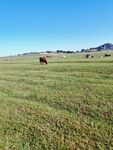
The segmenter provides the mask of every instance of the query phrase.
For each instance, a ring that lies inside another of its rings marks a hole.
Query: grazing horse
[[[40,64],[45,64],[43,63],[48,64],[46,57],[39,57]]]
[[[95,56],[88,54],[86,54],[86,58],[93,58]]]
[[[89,58],[90,56],[90,54],[86,54],[86,58]]]
[[[108,57],[112,55],[106,54],[103,56]]]
[[[89,57],[91,58],[95,57],[93,56],[93,55]]]

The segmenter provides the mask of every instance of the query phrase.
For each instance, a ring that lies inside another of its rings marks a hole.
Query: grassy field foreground
[[[40,65],[38,61],[38,56],[24,56],[0,59],[0,150],[112,150],[113,148],[113,57],[109,58],[99,58],[97,54],[93,54],[97,57],[96,58],[90,59],[86,59],[83,54],[77,54],[73,55],[70,55],[65,58],[54,57],[48,59],[49,63],[48,65]]]

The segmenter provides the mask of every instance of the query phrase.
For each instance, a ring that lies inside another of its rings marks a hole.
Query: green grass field
[[[0,59],[0,150],[113,150],[113,52],[111,57],[105,58],[101,58],[99,57],[105,53],[94,53],[94,58],[90,59],[86,59],[84,54],[79,54],[69,55],[65,58],[55,57],[48,59],[49,65],[40,65],[38,61],[38,56],[26,56],[3,58]]]

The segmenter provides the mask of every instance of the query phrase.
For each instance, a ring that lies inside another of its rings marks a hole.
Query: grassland
[[[0,150],[112,150],[113,148],[113,56],[106,58],[100,58],[101,53],[94,53],[94,58],[90,59],[86,59],[83,54],[79,54],[69,55],[65,58],[55,57],[48,59],[49,65],[40,65],[38,61],[38,56],[26,56],[3,58],[0,59]]]

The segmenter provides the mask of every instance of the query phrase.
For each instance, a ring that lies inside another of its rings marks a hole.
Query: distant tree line
[[[57,50],[55,51],[46,51],[46,53],[55,53],[53,52],[60,53],[76,53],[74,51],[68,50],[67,51],[61,50]]]
[[[41,53],[75,53],[75,52],[70,50],[66,51],[62,50],[58,50],[54,51],[46,51]],[[18,56],[25,55],[29,55],[38,54],[42,52],[30,52],[28,53],[18,54]],[[77,50],[76,52],[78,52]]]
[[[67,54],[71,53],[75,53],[86,52],[92,52],[106,50],[112,50],[113,52],[113,44],[109,43],[106,43],[98,47],[95,47],[87,49],[81,49],[80,51],[78,50],[74,51],[70,50],[59,50],[53,51],[51,50],[45,51],[41,53],[69,53]],[[29,55],[38,54],[42,52],[28,52],[30,53],[17,54],[19,55],[17,56],[25,55]]]
[[[18,56],[24,55],[28,55],[39,54],[39,52],[30,52],[28,53],[18,54]]]
[[[68,50],[69,51],[60,50],[55,51],[58,53],[74,53],[74,51]]]

